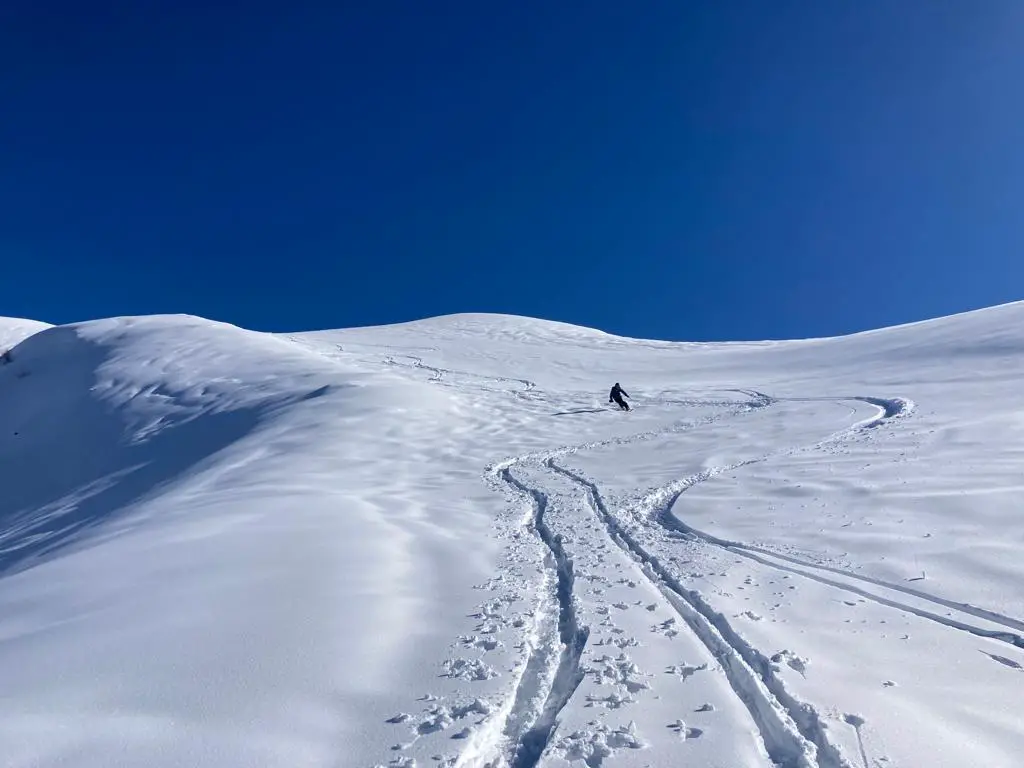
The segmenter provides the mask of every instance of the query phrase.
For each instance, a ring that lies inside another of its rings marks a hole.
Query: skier
[[[616,382],[610,392],[609,402],[613,402],[613,401],[619,405],[620,409],[628,411],[630,407],[622,398],[623,396],[627,397],[631,397],[623,390],[618,382]]]

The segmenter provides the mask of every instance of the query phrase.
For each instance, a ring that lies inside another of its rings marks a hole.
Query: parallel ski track
[[[612,446],[630,444],[684,431],[777,403],[782,400],[754,390],[733,390],[752,399],[727,412],[638,434],[535,452],[504,460],[488,469],[517,490],[532,496],[537,509],[544,509],[548,500],[541,490],[527,487],[510,473],[513,466],[533,462],[574,482],[584,490],[590,508],[605,527],[612,541],[639,564],[652,585],[663,593],[693,633],[721,663],[732,690],[749,711],[770,759],[781,768],[851,768],[851,764],[827,738],[825,726],[814,708],[794,697],[776,674],[773,663],[741,637],[721,614],[714,610],[700,594],[685,587],[664,565],[623,528],[608,510],[596,484],[555,461],[558,457]],[[515,747],[513,768],[532,768],[543,754],[556,726],[558,713],[567,705],[579,681],[567,691],[566,686],[555,686],[542,715]],[[859,400],[876,406],[880,413],[812,445],[790,449],[787,453],[819,448],[863,429],[870,429],[909,413],[915,405],[908,400],[853,396],[845,398],[820,398],[831,400]],[[711,477],[736,468],[767,459],[762,457],[715,470],[709,470],[679,483],[673,499],[688,488]],[[557,676],[567,677],[570,673],[562,667],[567,657],[564,651]],[[577,675],[582,644],[572,660]],[[572,648],[563,638],[564,650]],[[531,762],[520,762],[526,754]]]
[[[771,760],[781,768],[853,768],[828,741],[821,720],[813,708],[792,696],[775,674],[771,661],[738,635],[722,614],[714,610],[699,593],[689,589],[627,532],[609,512],[595,483],[549,459],[544,462],[547,468],[571,480],[584,489],[589,506],[605,527],[611,539],[628,555],[642,565],[646,578],[665,595],[692,632],[721,664],[730,686],[749,711]]]
[[[1024,629],[1024,621],[992,610],[950,600],[916,589],[831,566],[815,563],[757,546],[719,538],[689,526],[674,516],[671,511],[678,498],[687,490],[720,474],[764,459],[760,459],[714,470],[706,470],[682,481],[666,495],[664,490],[654,492],[647,497],[653,501],[659,496],[664,496],[664,500],[646,504],[642,501],[636,506],[649,508],[648,517],[667,531],[684,535],[688,538],[748,559],[770,568],[802,577],[858,596],[883,606],[906,612],[927,620],[980,637],[1000,641],[1024,650],[1024,637],[1014,632],[983,628],[894,599],[881,596],[861,587],[822,575],[826,573],[867,584],[880,589],[888,590],[955,611],[973,616],[1010,629]]]
[[[562,648],[557,660],[551,660],[543,643],[533,647],[529,653],[512,697],[514,703],[503,712],[502,754],[485,753],[473,748],[473,754],[458,762],[459,766],[503,765],[512,768],[535,768],[554,735],[560,713],[568,703],[583,677],[579,662],[589,636],[589,628],[579,626],[573,589],[574,579],[572,562],[562,546],[561,541],[546,524],[544,517],[548,504],[548,497],[541,489],[530,486],[511,471],[514,467],[533,465],[550,470],[546,463],[556,457],[580,451],[644,441],[668,434],[681,432],[731,416],[763,407],[769,403],[763,397],[753,396],[750,402],[736,403],[731,411],[694,420],[682,421],[663,428],[621,437],[529,453],[506,459],[487,468],[486,477],[500,481],[514,493],[529,500],[532,506],[529,527],[549,552],[549,560],[556,574],[559,618],[559,638]],[[534,713],[534,700],[541,695],[546,696],[543,706]],[[788,768],[814,768],[813,764],[783,763]]]
[[[556,729],[559,716],[583,678],[579,662],[590,632],[579,625],[573,591],[573,563],[544,521],[548,500],[543,490],[528,485],[511,472],[513,467],[533,462],[572,481],[584,490],[589,507],[603,524],[613,542],[641,565],[646,578],[665,596],[697,638],[718,658],[732,689],[751,714],[770,759],[781,768],[853,768],[827,737],[825,727],[814,707],[795,698],[777,676],[770,660],[739,636],[722,614],[716,612],[698,592],[689,589],[624,529],[608,510],[596,484],[555,461],[569,454],[644,441],[687,430],[783,401],[755,390],[733,390],[752,399],[724,413],[627,436],[539,451],[505,459],[487,468],[487,475],[530,500],[533,510],[530,527],[548,551],[557,582],[558,631],[561,650],[553,671],[534,652],[529,655],[504,720],[504,755],[478,756],[487,765],[507,765],[511,768],[534,768],[542,757]],[[790,451],[811,450],[907,414],[914,407],[911,401],[857,396],[834,398],[784,398],[788,400],[858,400],[878,406],[880,413],[818,443]],[[505,384],[515,382],[524,387],[518,394],[535,389],[535,384],[527,380],[482,375],[430,366],[415,355],[397,355],[413,362],[403,363],[390,356],[384,362],[429,371],[433,382],[440,383],[446,374],[473,376]],[[719,541],[694,529],[674,531],[813,579],[800,569],[769,563],[764,557],[787,558],[734,542]],[[676,484],[680,489],[669,494],[671,500],[654,519],[665,526],[671,505],[684,490],[723,472],[767,459],[763,457],[716,470],[710,470]],[[546,698],[530,723],[522,709],[530,699],[546,691]],[[1017,621],[979,608],[974,610],[1012,622]],[[834,586],[849,587],[824,577],[816,578]]]
[[[507,466],[498,473],[502,481],[531,500],[534,509],[532,527],[549,552],[557,575],[558,631],[562,648],[544,704],[534,722],[519,732],[505,732],[512,746],[509,763],[512,768],[534,768],[540,759],[557,724],[557,717],[571,697],[584,677],[580,664],[580,658],[589,636],[589,628],[580,626],[577,615],[574,593],[574,576],[573,563],[564,550],[560,537],[555,536],[543,518],[548,506],[548,496],[542,491],[530,486],[518,479]]]
[[[666,530],[749,559],[767,567],[802,577],[858,596],[889,608],[903,611],[948,627],[1024,649],[1024,637],[1015,632],[987,629],[896,600],[878,595],[864,588],[821,575],[826,573],[904,595],[996,624],[1011,630],[1024,631],[1024,621],[992,610],[943,598],[921,590],[831,566],[816,563],[746,543],[722,539],[694,528],[672,515],[671,510],[681,495],[695,486],[722,474],[784,455],[815,448],[842,439],[855,431],[873,428],[894,419],[904,417],[913,408],[913,404],[903,399],[887,399],[856,396],[845,398],[870,403],[882,410],[879,415],[833,435],[818,443],[758,457],[726,466],[707,469],[651,492],[631,509],[647,509],[647,517]],[[813,401],[821,398],[791,398],[792,401]]]

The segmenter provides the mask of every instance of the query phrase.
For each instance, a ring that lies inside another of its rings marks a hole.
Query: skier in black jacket
[[[630,397],[621,387],[617,381],[612,388],[610,393],[609,402],[616,402],[622,410],[630,410],[629,405],[623,400],[623,396]]]

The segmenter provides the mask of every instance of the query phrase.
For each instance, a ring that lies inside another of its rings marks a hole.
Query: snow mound
[[[0,353],[10,350],[32,335],[52,326],[33,320],[0,317]]]
[[[0,505],[0,517],[6,524],[0,535],[0,574],[18,570],[43,555],[69,545],[160,486],[196,469],[208,458],[245,436],[277,409],[300,400],[326,394],[331,388],[300,364],[300,377],[310,381],[307,392],[296,391],[296,380],[267,375],[267,361],[275,355],[295,362],[302,357],[281,340],[198,319],[158,317],[104,321],[43,329],[19,345],[11,363],[0,370],[4,432],[0,437],[0,461],[8,478]]]

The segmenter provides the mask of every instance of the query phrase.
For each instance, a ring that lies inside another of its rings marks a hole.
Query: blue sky
[[[391,322],[459,311],[509,312],[574,322],[632,336],[696,340],[820,336],[904,322],[1021,298],[1024,284],[1024,140],[1024,4],[1017,0],[908,0],[896,3],[826,0],[515,2],[164,3],[11,1],[0,11],[0,273],[5,287],[0,313],[60,322],[123,314],[188,312],[265,330],[298,330]]]

